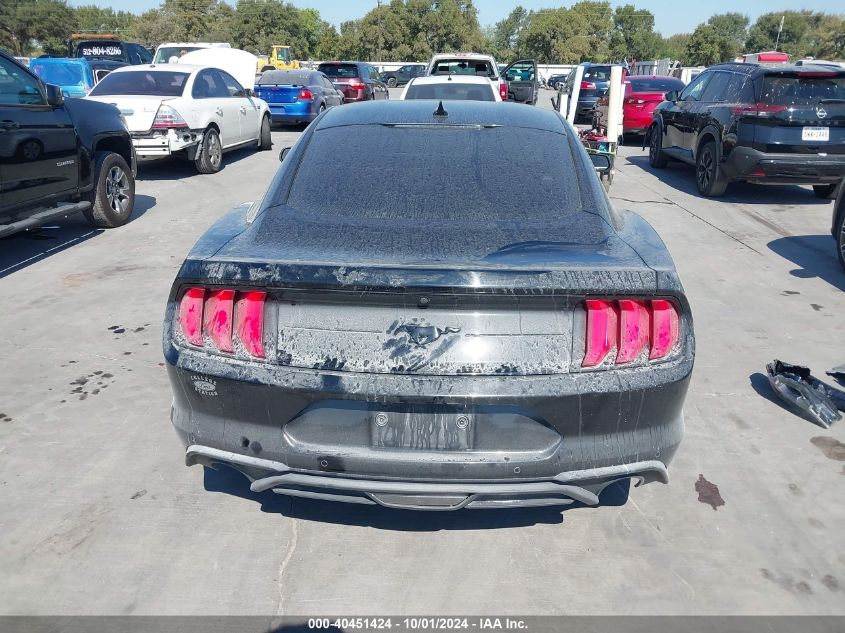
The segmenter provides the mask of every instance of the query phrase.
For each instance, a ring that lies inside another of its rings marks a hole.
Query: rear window
[[[839,74],[832,73],[828,76],[772,75],[764,77],[761,99],[762,102],[780,105],[799,105],[814,104],[826,99],[845,100],[845,73]]]
[[[162,71],[132,71],[128,72],[113,72],[106,76],[91,92],[91,96],[130,95],[141,95],[174,97],[182,95],[189,74],[180,72]]]
[[[158,64],[165,63],[173,63],[178,62],[179,58],[190,52],[203,49],[203,47],[185,46],[177,46],[175,47],[160,47],[156,52],[154,63]]]
[[[491,86],[493,84],[484,85],[468,83],[449,82],[442,84],[424,84],[418,85],[412,84],[408,89],[404,99],[464,100],[479,101],[495,101]]]
[[[303,214],[378,221],[413,219],[420,222],[452,223],[559,221],[568,215],[585,221],[597,218],[583,210],[569,144],[562,134],[528,128],[506,127],[487,128],[434,125],[417,126],[357,125],[316,130],[305,151],[286,199],[275,200],[273,204],[284,203]],[[513,182],[531,182],[513,191]],[[401,183],[401,196],[396,195],[397,183]]]
[[[359,77],[359,73],[358,66],[354,64],[321,64],[317,69],[331,78],[355,78]]]
[[[652,91],[657,92],[681,91],[686,86],[683,82],[677,79],[667,77],[649,78],[643,78],[629,77],[632,92],[648,92]]]
[[[256,85],[310,85],[310,73],[291,71],[265,71],[260,78]]]
[[[461,59],[441,59],[436,62],[431,74],[436,75],[470,75],[494,78],[498,75],[498,71],[489,61],[483,60]]]
[[[591,66],[589,67],[585,67],[583,75],[583,80],[604,81],[610,81],[611,66]]]

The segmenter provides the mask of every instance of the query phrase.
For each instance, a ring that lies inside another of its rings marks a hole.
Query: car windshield
[[[318,68],[319,71],[331,78],[357,78],[359,75],[358,67],[354,64],[321,64]]]
[[[845,73],[815,73],[811,77],[809,72],[807,75],[772,75],[764,77],[761,101],[778,105],[814,105],[825,99],[845,100]]]
[[[177,62],[180,57],[190,52],[203,49],[203,47],[189,46],[175,46],[173,47],[163,47],[158,49],[153,63],[161,64],[162,63],[172,63]]]
[[[73,86],[81,86],[87,89],[91,87],[89,84],[89,79],[86,75],[84,67],[77,63],[67,63],[63,64],[53,63],[35,63],[30,65],[30,69],[46,83],[64,87]]]
[[[496,101],[492,89],[492,84],[482,85],[470,83],[448,82],[449,83],[410,85],[404,99],[464,100],[479,101]]]
[[[680,80],[668,77],[655,77],[643,78],[631,77],[629,80],[632,92],[658,92],[681,91],[686,85]]]
[[[113,72],[106,76],[91,92],[91,96],[126,95],[142,95],[175,97],[182,95],[189,73],[166,71],[129,71],[127,72]]]
[[[432,71],[433,75],[472,75],[492,78],[497,76],[497,69],[490,62],[485,60],[461,59],[442,59],[437,61]]]
[[[584,80],[603,81],[610,81],[611,66],[590,66],[584,68],[583,78]]]
[[[353,125],[317,130],[307,146],[286,200],[281,190],[271,205],[286,204],[300,213],[311,216],[345,217],[365,221],[399,221],[432,222],[446,231],[449,226],[482,222],[519,223],[572,221],[592,226],[597,240],[602,230],[596,225],[602,222],[595,214],[584,211],[573,158],[568,142],[562,134],[533,128],[437,125],[416,126]],[[531,174],[532,186],[520,188],[519,195],[507,195],[502,183],[507,174]],[[365,200],[349,193],[361,190],[363,182],[368,193]],[[396,182],[402,182],[402,196],[395,196]],[[361,151],[363,146],[368,147],[364,160]]]
[[[77,57],[107,58],[119,60],[123,60],[126,56],[124,47],[121,42],[98,41],[84,41],[77,44]]]
[[[261,76],[256,85],[310,85],[310,74],[306,72],[290,71],[266,71]]]

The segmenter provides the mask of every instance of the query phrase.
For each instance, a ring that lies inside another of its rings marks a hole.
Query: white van
[[[156,50],[153,60],[154,64],[176,63],[184,54],[198,50],[214,48],[231,48],[230,43],[220,42],[195,42],[191,43],[181,42],[172,42],[159,45]]]

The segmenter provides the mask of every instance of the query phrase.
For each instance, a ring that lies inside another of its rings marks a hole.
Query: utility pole
[[[383,38],[382,15],[380,10],[382,5],[382,0],[377,0],[378,21],[379,37],[378,44],[377,61],[382,62]]]
[[[784,24],[785,15],[782,15],[777,35],[776,42],[775,51],[777,51],[779,46],[779,41]]]

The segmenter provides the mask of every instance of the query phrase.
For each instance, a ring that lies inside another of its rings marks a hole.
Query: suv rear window
[[[359,70],[357,65],[353,64],[322,64],[318,66],[318,71],[323,73],[331,78],[355,78],[359,77]]]
[[[572,152],[566,139],[560,134],[531,128],[509,127],[487,128],[438,124],[405,126],[375,125],[353,125],[316,130],[303,155],[286,200],[277,200],[270,204],[286,204],[302,214],[350,218],[376,222],[397,221],[433,222],[441,226],[490,222],[518,223],[571,221],[588,240],[602,239],[601,219],[593,209],[583,209]],[[511,179],[529,176],[532,180],[531,186],[519,188],[518,195],[508,191]],[[395,196],[396,182],[402,183],[402,196]],[[362,160],[361,147],[367,147],[366,160]]]
[[[405,99],[459,100],[484,101],[490,102],[495,101],[491,83],[487,85],[476,83],[461,83],[452,81],[447,83],[437,84],[412,84],[405,95]]]
[[[470,75],[494,78],[498,76],[498,72],[489,61],[468,59],[460,58],[462,59],[444,59],[438,60],[432,70],[432,75]]]
[[[91,92],[90,96],[133,95],[167,96],[173,97],[182,95],[189,74],[185,73],[166,71],[131,71],[127,72],[113,72],[106,76]]]
[[[764,77],[761,99],[762,102],[780,105],[798,105],[815,104],[826,99],[845,100],[845,73],[831,73],[825,76],[791,75],[768,75]]]
[[[585,68],[583,75],[583,80],[604,81],[610,81],[611,67],[609,66],[591,66]]]

